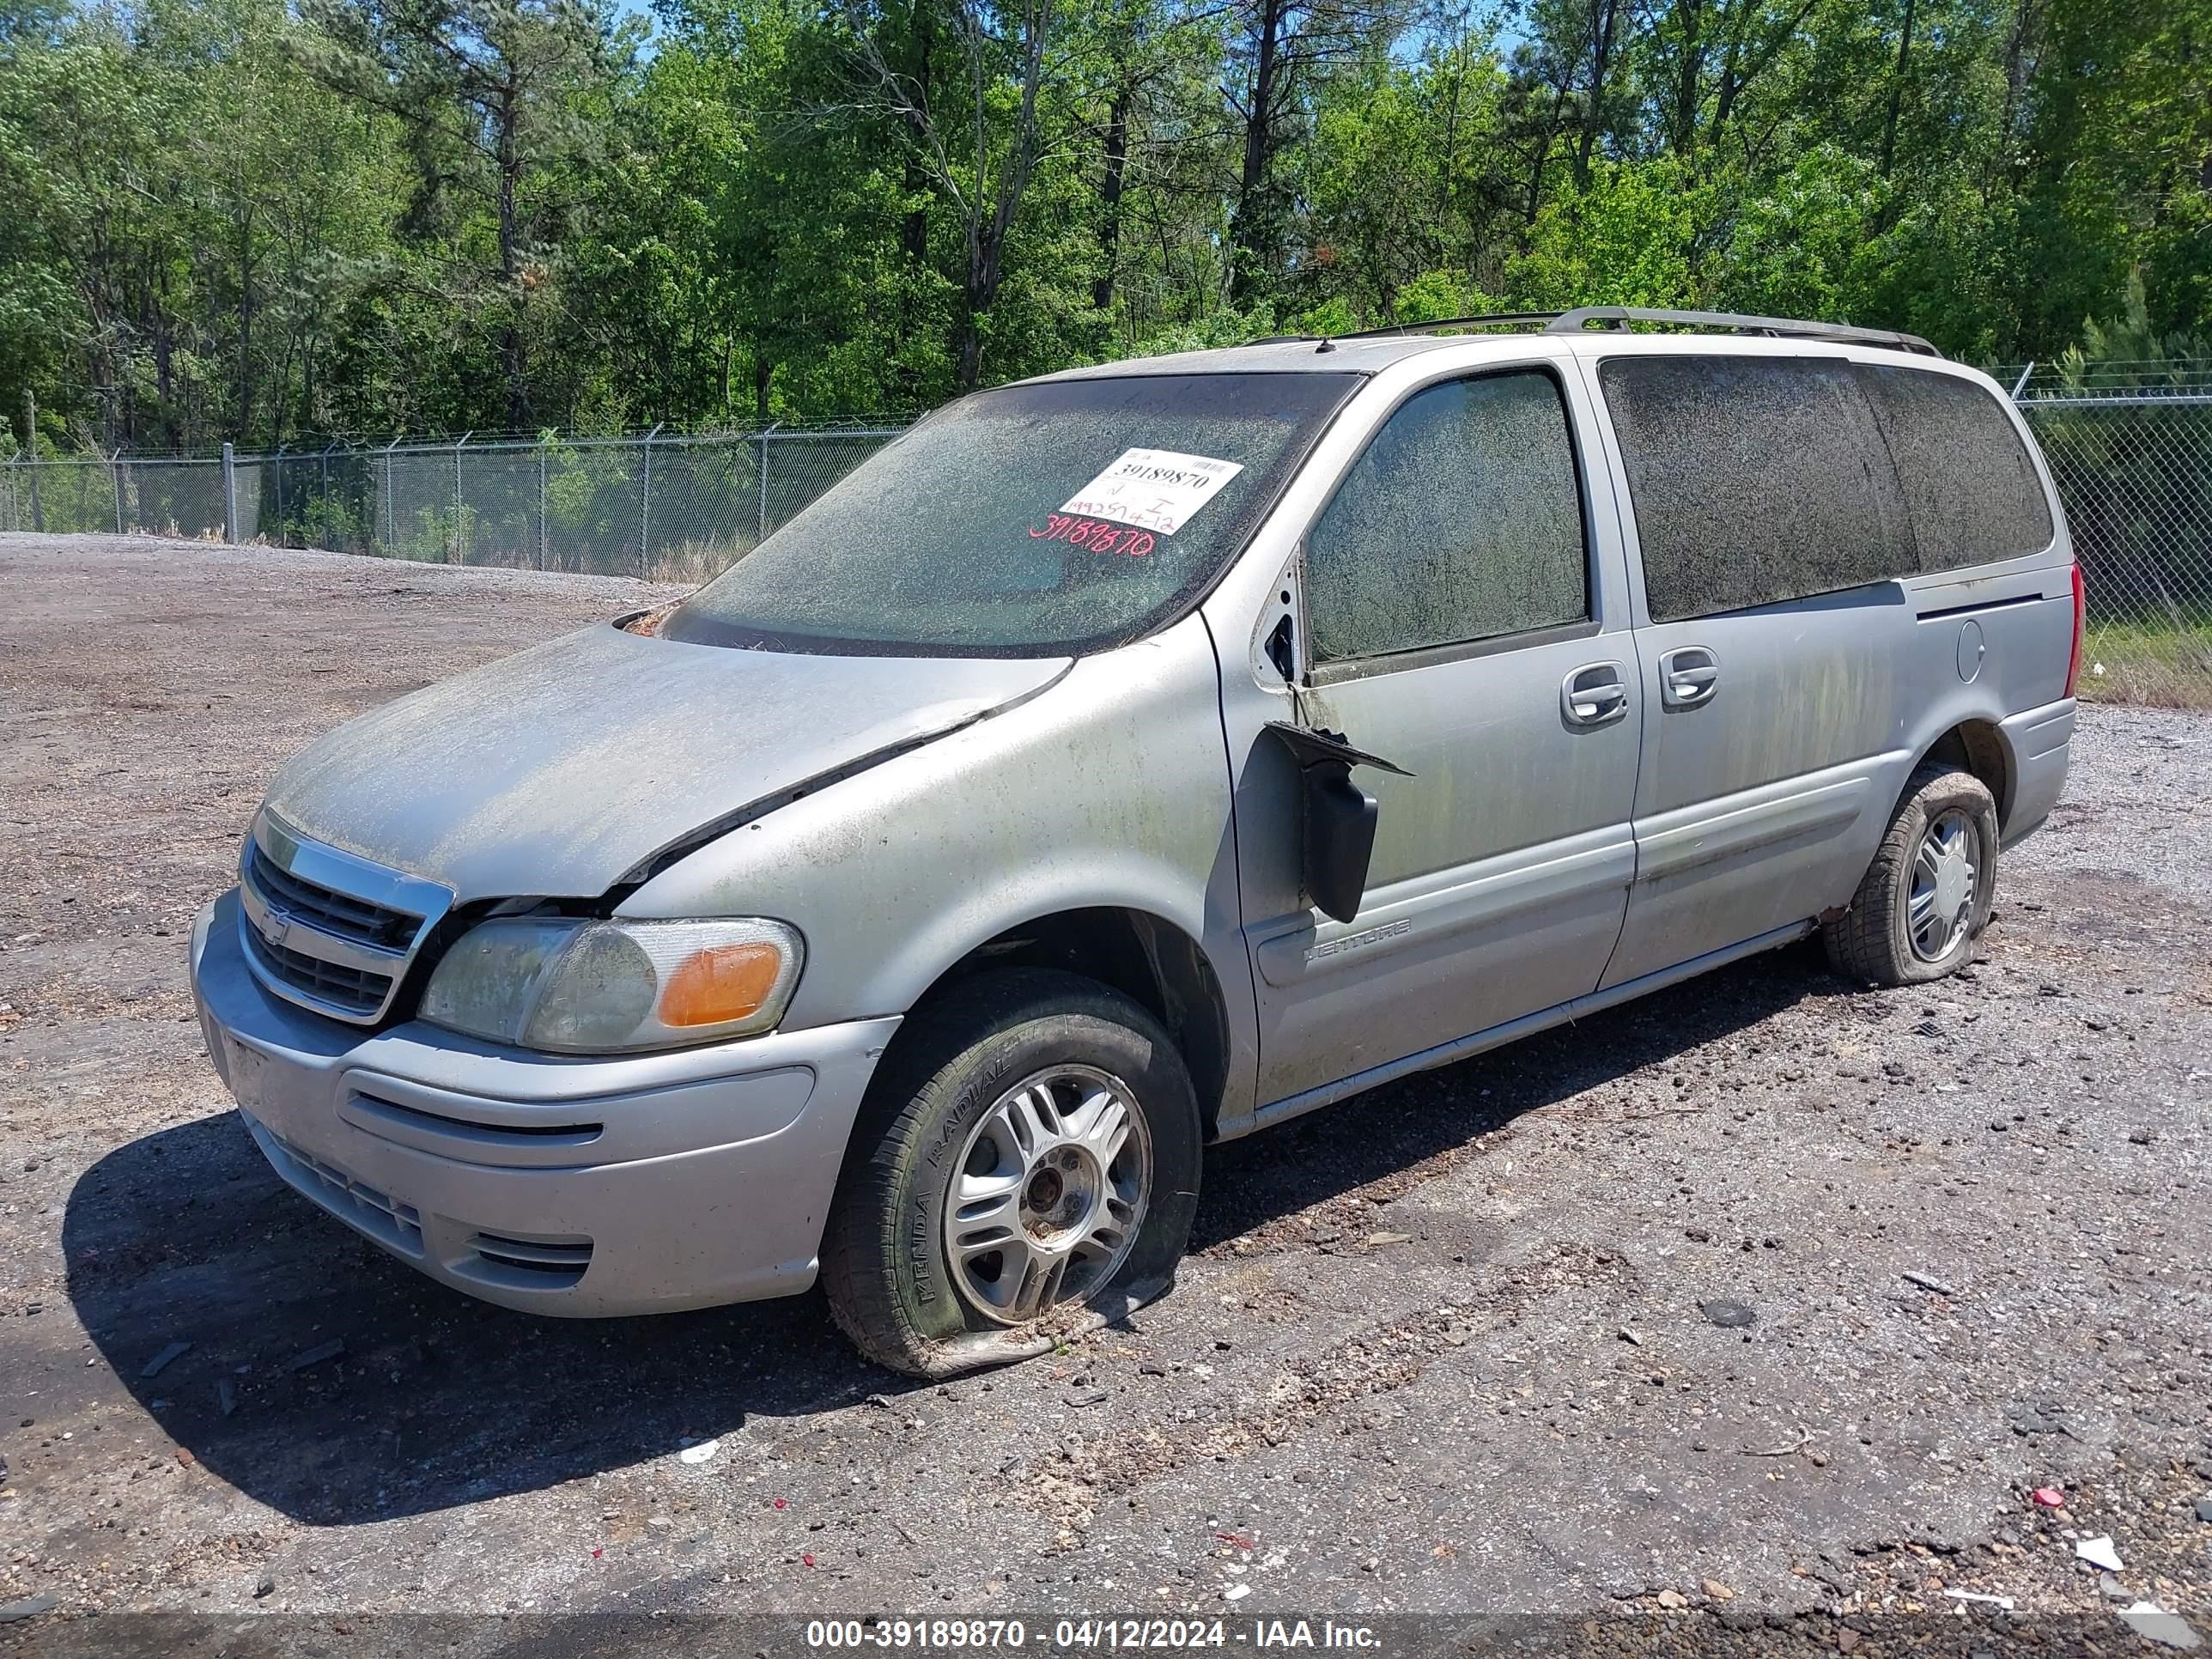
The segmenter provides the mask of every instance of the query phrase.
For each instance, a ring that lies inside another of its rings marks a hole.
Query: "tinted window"
[[[1621,447],[1642,555],[1649,610],[1655,621],[1673,621],[1832,592],[1915,573],[1917,567],[1889,457],[1850,364],[1840,360],[1712,356],[1614,357],[1601,366],[1601,380]]]
[[[1954,376],[1913,368],[1861,365],[1858,371],[1887,437],[1917,537],[1923,569],[1947,570],[2039,552],[2050,544],[2054,530],[2043,487],[2014,425],[1988,388]]]
[[[678,609],[662,630],[672,639],[784,650],[983,655],[1059,654],[1127,642],[1178,613],[1212,581],[1358,378],[1348,374],[1291,373],[1116,377],[1018,386],[972,396],[939,412],[866,461]]]
[[[1418,393],[1395,410],[1356,463],[1308,538],[1308,602],[1315,659],[1327,662],[1486,638],[1579,620],[1589,615],[1583,517],[1573,448],[1559,391],[1549,374],[1528,371],[1441,384]]]

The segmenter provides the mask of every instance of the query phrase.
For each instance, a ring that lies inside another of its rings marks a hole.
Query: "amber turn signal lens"
[[[659,1002],[659,1017],[667,1026],[680,1028],[714,1025],[741,1019],[761,1009],[775,987],[782,965],[782,952],[773,943],[753,942],[708,948],[691,954],[665,976]]]

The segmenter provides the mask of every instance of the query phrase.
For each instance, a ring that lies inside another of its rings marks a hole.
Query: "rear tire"
[[[1978,777],[1932,761],[1914,772],[1885,836],[1844,915],[1822,930],[1829,963],[1836,973],[1856,981],[1891,987],[1931,981],[1951,974],[1968,961],[1992,911],[1999,832],[1995,799]]]
[[[905,1373],[936,1377],[1045,1352],[1066,1334],[1119,1317],[1170,1289],[1196,1208],[1202,1142],[1193,1084],[1174,1042],[1150,1012],[1115,990],[1070,973],[1018,969],[963,979],[915,1009],[869,1088],[825,1230],[820,1274],[836,1322],[871,1360]]]

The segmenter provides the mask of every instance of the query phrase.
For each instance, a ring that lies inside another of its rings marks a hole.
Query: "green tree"
[[[46,446],[301,442],[309,434],[750,422],[921,410],[973,386],[1120,354],[1460,314],[1498,302],[1545,309],[1610,301],[1799,313],[1907,328],[1970,360],[2052,358],[2136,315],[2161,341],[2212,331],[2212,0],[1522,0],[1496,14],[1367,0],[661,0],[652,50],[597,0],[0,0],[0,398],[11,417],[34,399]]]
[[[1588,189],[1564,191],[1543,207],[1530,230],[1527,252],[1509,260],[1506,270],[1506,295],[1517,308],[1563,309],[1591,303],[1677,307],[1697,303],[1692,246],[1707,191],[1694,182],[1687,164],[1670,157],[1639,166],[1629,163],[1596,164]]]
[[[402,228],[427,253],[416,274],[447,307],[494,341],[507,427],[521,429],[532,415],[529,339],[554,301],[563,243],[575,232],[583,180],[599,160],[606,97],[635,41],[595,0],[306,0],[305,14],[317,27],[306,58],[327,87],[361,107],[398,123],[415,168],[414,191]]]

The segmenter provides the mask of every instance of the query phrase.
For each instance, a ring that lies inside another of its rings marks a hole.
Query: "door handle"
[[[1714,653],[1706,647],[1684,647],[1663,653],[1659,661],[1663,706],[1673,709],[1697,707],[1711,700],[1717,689],[1720,671]]]
[[[1588,727],[1605,725],[1622,717],[1628,708],[1628,694],[1619,661],[1607,661],[1583,665],[1571,672],[1562,682],[1561,702],[1564,717],[1571,725]]]

